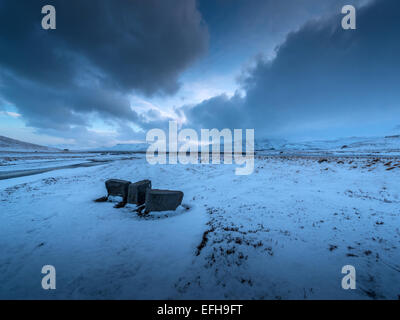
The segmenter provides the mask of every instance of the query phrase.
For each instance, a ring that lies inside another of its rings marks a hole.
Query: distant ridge
[[[349,152],[353,151],[362,152],[400,152],[400,135],[392,135],[394,136],[378,137],[352,137],[329,140],[317,140],[293,142],[282,139],[256,139],[254,147],[255,151],[331,151]],[[150,144],[146,143],[138,143],[134,144],[118,144],[111,147],[101,147],[87,150],[99,152],[103,151],[108,152],[115,151],[119,152],[123,151],[128,152],[146,152]],[[242,150],[246,151],[245,141],[243,141]],[[224,151],[224,144],[221,142],[220,151]],[[178,148],[179,150],[181,144],[179,142]]]
[[[149,145],[148,143],[137,143],[135,144],[118,144],[111,147],[100,147],[92,149],[89,149],[89,151],[96,151],[100,152],[101,151],[110,152],[114,151],[121,152],[125,151],[130,152],[144,152],[148,149]]]
[[[342,138],[331,140],[318,140],[295,142],[273,141],[273,143],[267,139],[259,141],[256,141],[256,150],[261,151],[268,150],[305,151],[334,151],[349,152],[353,151],[362,152],[400,152],[400,135],[392,135],[394,136],[376,137],[354,137]]]
[[[4,136],[0,136],[0,151],[8,151],[29,152],[41,151],[44,152],[53,152],[60,151],[59,149],[33,144],[10,138]]]

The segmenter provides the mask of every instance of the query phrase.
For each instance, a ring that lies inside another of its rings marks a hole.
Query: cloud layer
[[[261,42],[263,38],[274,37],[286,32],[279,28],[271,35],[265,33],[281,21],[290,24],[290,29],[296,29],[300,20],[334,11],[337,15],[310,21],[287,36],[285,40],[275,51],[273,60],[261,59],[241,78],[241,94],[216,96],[197,105],[178,108],[176,112],[187,120],[186,126],[198,128],[256,128],[256,137],[333,137],[384,131],[385,127],[392,128],[400,122],[400,96],[398,88],[400,77],[400,44],[398,40],[400,3],[395,0],[371,0],[369,5],[360,7],[357,12],[357,30],[342,30],[341,23],[340,6],[345,0],[336,0],[328,5],[317,0],[285,1],[287,6],[270,1],[234,1],[229,5],[222,0],[205,5],[194,0],[147,1],[135,0],[97,0],[95,5],[89,1],[61,1],[0,0],[0,100],[13,106],[26,124],[42,133],[78,140],[83,144],[107,141],[108,137],[91,128],[93,121],[101,120],[118,132],[117,139],[130,140],[143,137],[143,132],[154,127],[167,128],[167,115],[153,108],[138,115],[131,107],[131,94],[151,97],[174,96],[178,89],[180,75],[207,52],[209,38],[208,29],[197,7],[209,18],[212,45],[210,55],[200,63],[201,68],[218,69],[218,61],[233,59],[241,55],[234,52],[239,47]],[[41,27],[41,7],[46,4],[53,4],[57,10],[57,29],[44,31]],[[356,0],[356,4],[364,4],[368,0]],[[302,7],[301,18],[296,17]],[[272,18],[264,22],[264,15]]]
[[[397,16],[400,11],[400,3],[395,0],[376,1],[357,10],[357,30],[343,30],[341,26],[342,15],[336,15],[330,19],[311,21],[302,27],[299,31],[290,33],[285,42],[276,49],[276,58],[271,61],[260,60],[243,81],[242,88],[247,93],[243,99],[236,95],[230,99],[225,96],[214,97],[192,108],[185,108],[184,111],[192,126],[205,127],[211,126],[219,128],[246,127],[256,129],[257,136],[283,136],[287,137],[344,135],[360,133],[367,134],[363,129],[400,118],[400,58],[400,44],[398,37],[400,30],[400,21]]]
[[[120,0],[116,2],[111,0],[83,1],[76,0],[64,1],[60,0],[42,1],[21,0],[17,1],[0,0],[0,96],[9,103],[15,105],[28,125],[44,130],[67,131],[79,126],[87,127],[89,114],[96,114],[109,121],[123,121],[135,123],[139,121],[138,116],[131,108],[128,94],[139,93],[149,96],[157,94],[169,95],[175,93],[179,87],[179,75],[192,63],[207,50],[208,32],[196,7],[195,0],[182,1],[178,0],[162,1]],[[54,5],[57,13],[57,30],[42,30],[41,25],[42,16],[41,7],[48,4]]]

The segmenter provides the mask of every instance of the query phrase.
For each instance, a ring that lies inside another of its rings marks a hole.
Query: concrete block
[[[128,197],[127,202],[131,204],[134,204],[141,205],[145,203],[147,189],[151,189],[151,181],[149,180],[143,180],[135,183],[130,184],[128,190]]]
[[[175,210],[181,204],[183,197],[183,192],[179,191],[164,190],[152,189],[148,189],[146,193],[146,200],[145,205],[147,213],[153,211],[164,211]]]
[[[114,179],[110,179],[105,182],[106,187],[108,195],[106,196],[121,196],[125,202],[127,201],[128,191],[128,190],[130,183],[129,181]]]

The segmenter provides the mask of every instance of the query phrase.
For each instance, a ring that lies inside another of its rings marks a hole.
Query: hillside
[[[150,144],[144,143],[138,143],[134,144],[117,144],[111,147],[100,147],[92,149],[88,149],[91,151],[96,151],[101,152],[105,151],[118,152],[144,152],[148,149],[149,145]]]
[[[380,137],[354,137],[331,140],[320,140],[299,142],[275,141],[266,140],[256,141],[255,145],[255,149],[260,151],[263,150],[271,150],[272,148],[276,150],[297,151],[329,151],[352,152],[400,152],[400,136],[396,135],[392,136]]]
[[[34,144],[21,141],[14,139],[9,138],[4,136],[0,136],[0,151],[8,151],[29,152],[53,152],[60,151],[59,149],[53,148],[48,147]]]

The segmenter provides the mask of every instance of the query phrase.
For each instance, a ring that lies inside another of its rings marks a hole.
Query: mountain
[[[115,151],[124,152],[122,151],[131,152],[144,152],[148,149],[149,145],[150,144],[144,143],[138,143],[134,144],[118,144],[111,147],[101,147],[93,149],[90,149],[90,151]]]
[[[0,151],[7,151],[28,152],[55,152],[60,151],[59,149],[38,145],[17,140],[2,136],[0,136]]]
[[[281,139],[259,139],[255,141],[255,151],[316,151],[365,152],[400,152],[400,135],[392,135],[394,136],[378,137],[357,137],[343,138],[331,140],[321,140],[294,142]],[[116,151],[139,152],[146,152],[150,144],[146,143],[138,143],[136,144],[120,144],[110,147],[102,147],[89,150],[92,151]],[[246,143],[244,139],[243,143],[242,150],[246,151]],[[224,151],[224,143],[222,142],[219,150]],[[179,142],[178,149],[183,145]]]
[[[276,139],[259,139],[255,140],[255,143],[254,148],[256,151],[260,150],[280,150],[284,148],[284,146],[289,142],[286,140],[282,139],[278,139],[274,138]],[[245,148],[246,142],[247,141],[243,140],[243,148]]]
[[[255,141],[255,151],[269,151],[273,150],[280,151],[321,151],[360,152],[400,152],[400,135],[392,135],[384,137],[358,137],[344,138],[332,140],[321,140],[296,142],[292,142],[281,139],[259,139]],[[58,148],[44,146],[33,144],[2,136],[0,136],[0,151],[35,152],[59,152],[65,149],[73,149],[66,146]],[[87,151],[101,152],[106,151],[113,152],[146,152],[149,146],[149,143],[136,143],[134,144],[118,144],[111,147],[101,147],[93,149],[83,149]],[[245,141],[243,141],[243,151],[245,151]],[[219,149],[224,150],[223,142]]]
[[[335,150],[358,151],[368,152],[381,151],[379,152],[388,151],[400,151],[400,136],[388,136],[386,137],[372,137],[368,138],[362,137],[352,137],[348,138],[325,141],[317,141],[307,142],[296,144],[297,143],[287,144],[285,147],[288,149],[313,150]]]
[[[271,150],[302,151],[345,151],[352,152],[350,151],[359,152],[400,152],[400,135],[392,135],[394,136],[378,137],[353,137],[330,140],[323,140],[305,141],[297,142],[277,141],[264,140],[256,141],[255,145],[256,145],[255,149],[260,151],[267,150]]]

